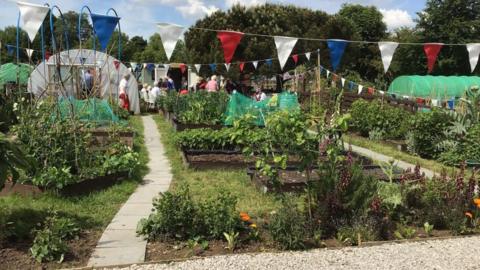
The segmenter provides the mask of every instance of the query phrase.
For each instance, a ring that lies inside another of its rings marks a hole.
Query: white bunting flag
[[[195,68],[197,72],[197,75],[199,73],[201,68],[201,64],[194,64]]]
[[[358,85],[358,94],[362,94],[361,93],[363,89],[363,86],[362,85]]]
[[[325,77],[329,78],[330,74],[330,72],[331,71],[327,70],[327,76]]]
[[[29,3],[21,2],[17,2],[17,6],[18,6],[23,23],[21,27],[27,34],[32,43],[34,39],[46,16],[49,11],[49,7]]]
[[[146,68],[147,67],[147,63],[144,63],[143,66],[143,68]]]
[[[342,88],[344,87],[346,79],[345,78],[341,78],[341,82]]]
[[[228,72],[230,67],[230,63],[226,63],[224,64],[227,72]]]
[[[255,69],[257,69],[258,63],[258,61],[254,61],[252,62]]]
[[[305,55],[308,61],[309,61],[311,56],[311,52],[307,52]]]
[[[473,43],[465,45],[467,46],[467,50],[469,54],[469,59],[471,68],[471,72],[473,72],[475,69],[478,63],[480,52],[480,43]]]
[[[388,70],[392,60],[394,54],[399,44],[395,42],[378,42],[379,47],[384,68],[384,70],[385,74]]]
[[[184,31],[184,27],[178,25],[165,23],[160,23],[158,25],[159,29],[158,31],[160,35],[165,51],[168,60],[170,60],[172,54],[178,41],[181,37],[181,36]]]
[[[163,64],[163,65],[165,69],[165,73],[168,73],[169,67],[170,69],[170,64]]]
[[[283,69],[283,68],[287,61],[290,55],[290,54],[294,47],[298,39],[297,38],[280,36],[274,36],[274,39],[277,50],[277,53],[281,69]]]
[[[27,55],[30,60],[32,56],[34,50],[32,49],[30,49],[26,48],[25,50]]]
[[[130,67],[131,65],[132,69],[135,69],[137,67],[137,63],[135,62],[130,62]]]

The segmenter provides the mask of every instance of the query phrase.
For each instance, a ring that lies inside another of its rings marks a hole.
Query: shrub
[[[343,244],[356,246],[360,244],[364,241],[372,241],[376,240],[376,236],[372,226],[368,224],[363,223],[359,222],[355,222],[353,226],[343,226],[338,229],[337,236],[337,240]]]
[[[156,239],[160,237],[169,238],[175,238],[185,240],[198,235],[199,231],[199,222],[201,221],[198,217],[198,209],[190,195],[188,187],[182,186],[179,190],[174,193],[168,191],[160,195],[153,203],[154,211],[147,219],[142,219],[139,224],[137,229],[137,233],[146,236],[150,239]]]
[[[238,231],[240,222],[239,216],[235,209],[237,203],[237,199],[229,193],[222,190],[218,195],[205,201],[201,206],[201,214],[206,231],[207,230],[206,234],[214,238],[218,239],[222,237],[227,232]]]
[[[196,237],[201,237],[213,239],[222,239],[225,233],[235,231],[240,228],[240,221],[239,216],[235,209],[236,207],[237,199],[229,193],[222,191],[216,196],[210,198],[202,202],[196,202],[191,198],[188,186],[182,186],[176,193],[166,192],[154,201],[154,212],[146,219],[142,219],[139,223],[137,229],[138,234],[143,235],[152,240],[161,238],[166,239],[172,239],[187,240]]]
[[[176,133],[175,137],[175,141],[176,145],[183,149],[191,149],[214,150],[234,150],[236,146],[231,137],[231,129],[226,128],[219,130],[206,129],[191,129]]]
[[[283,249],[292,250],[296,250],[305,248],[305,240],[307,239],[308,235],[306,228],[306,221],[304,216],[293,203],[286,201],[278,211],[271,214],[268,229],[274,241]]]
[[[441,152],[437,146],[446,139],[445,131],[450,125],[452,120],[451,117],[440,110],[435,109],[430,112],[423,112],[415,114],[411,121],[411,130],[408,143],[410,151],[422,157],[429,158],[436,158]]]
[[[30,250],[33,256],[38,262],[51,261],[55,261],[62,262],[65,254],[68,250],[68,247],[65,241],[73,238],[77,236],[79,232],[79,228],[74,221],[68,218],[59,218],[55,212],[53,215],[47,218],[42,229],[35,232],[35,238],[32,246]]]
[[[409,120],[412,114],[400,108],[393,107],[376,100],[370,102],[360,99],[353,103],[350,112],[352,117],[351,120],[351,126],[352,130],[360,132],[362,136],[367,137],[371,136],[378,140],[381,136],[384,139],[400,139],[405,138],[406,134],[409,129]]]

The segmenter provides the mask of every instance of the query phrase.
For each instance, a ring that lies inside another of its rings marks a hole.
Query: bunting
[[[227,73],[228,72],[231,64],[229,63],[224,63]]]
[[[214,74],[216,71],[217,65],[214,63],[210,64],[209,65],[211,70]]]
[[[388,70],[390,65],[393,58],[393,56],[399,44],[396,42],[378,42],[379,47],[383,64],[385,74]]]
[[[114,31],[120,19],[119,17],[113,16],[103,15],[91,13],[91,18],[95,34],[99,40],[100,46],[102,51],[106,50],[107,46]]]
[[[165,69],[165,72],[167,75],[170,67],[170,64],[165,64],[163,65]]]
[[[257,69],[258,63],[258,61],[253,61],[252,63],[255,69]]]
[[[343,89],[345,84],[346,79],[345,78],[341,78],[341,83]]]
[[[133,70],[135,70],[137,66],[137,63],[135,62],[130,62],[130,66],[131,66]]]
[[[34,50],[32,49],[26,48],[25,50],[27,55],[30,60],[31,60],[31,58],[33,54]]]
[[[198,75],[200,73],[201,65],[200,64],[196,64],[194,65]]]
[[[298,40],[297,38],[288,37],[280,36],[274,36],[274,39],[277,50],[278,60],[279,58],[280,67],[282,70],[286,63],[289,57],[289,56],[295,45]]]
[[[435,64],[438,54],[443,46],[443,44],[441,43],[428,43],[424,44],[424,51],[426,55],[427,59],[428,73],[431,73]]]
[[[9,56],[13,55],[14,52],[16,47],[12,45],[7,44],[6,46],[8,55],[11,55]]]
[[[363,85],[358,85],[358,94],[362,94],[361,93],[363,90]]]
[[[335,71],[339,65],[343,55],[345,49],[347,45],[347,41],[343,40],[335,39],[329,39],[328,41],[327,39],[327,44],[330,51],[331,64],[333,68],[334,72]]]
[[[298,54],[294,54],[293,56],[292,54],[292,58],[295,64],[297,64],[298,60]]]
[[[273,59],[266,59],[265,62],[269,67],[271,67],[273,63],[272,60]]]
[[[245,64],[244,62],[241,62],[239,65],[240,72],[243,72]]]
[[[466,45],[468,53],[469,53],[469,60],[472,74],[475,69],[478,63],[480,52],[480,43],[472,43]]]
[[[17,5],[20,11],[20,15],[24,24],[21,27],[27,34],[32,43],[45,18],[49,11],[49,7],[22,2],[17,2]]]
[[[310,61],[311,53],[312,52],[308,52],[306,53],[305,54],[305,55],[308,61]]]
[[[184,27],[178,25],[165,23],[159,23],[157,25],[159,29],[158,32],[161,38],[166,55],[168,60],[170,61],[171,56],[175,48],[177,43],[181,36],[184,30]]]
[[[240,32],[226,31],[221,31],[217,33],[217,37],[221,42],[222,47],[224,51],[224,55],[225,61],[228,65],[230,63],[232,59],[236,49],[242,38],[244,34]]]

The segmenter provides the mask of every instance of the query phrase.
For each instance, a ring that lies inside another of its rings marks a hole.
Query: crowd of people
[[[241,86],[230,79],[220,79],[215,75],[213,75],[207,79],[199,77],[195,86],[189,89],[185,78],[182,78],[181,86],[177,90],[175,83],[172,78],[168,76],[165,78],[154,82],[153,85],[145,84],[144,83],[140,91],[140,97],[146,104],[147,102],[149,108],[155,108],[155,102],[160,95],[166,95],[170,91],[178,91],[179,94],[188,94],[189,92],[198,91],[217,92],[223,90],[230,94],[237,90]],[[258,101],[266,100],[267,96],[262,90],[260,86],[254,86],[255,91],[251,98]]]

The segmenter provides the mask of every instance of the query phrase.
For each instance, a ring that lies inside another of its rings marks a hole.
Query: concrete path
[[[148,151],[149,158],[148,167],[150,171],[144,178],[143,183],[139,185],[135,191],[124,204],[103,233],[87,265],[95,267],[102,266],[139,263],[144,262],[147,241],[141,238],[136,236],[136,226],[140,219],[146,217],[150,214],[152,207],[152,201],[160,192],[164,192],[168,190],[172,177],[170,170],[170,164],[165,154],[164,148],[160,140],[160,135],[156,125],[151,116],[142,116],[145,133],[145,144]]]
[[[389,162],[393,159],[397,167],[398,167],[404,170],[411,168],[413,172],[415,165],[381,154],[373,151],[369,149],[357,146],[347,143],[345,143],[345,148],[348,149],[351,147],[352,151],[377,161],[385,162]],[[430,170],[424,168],[420,168],[420,171],[425,174],[426,177],[431,178],[435,175],[437,175],[438,174]]]

